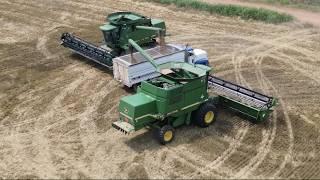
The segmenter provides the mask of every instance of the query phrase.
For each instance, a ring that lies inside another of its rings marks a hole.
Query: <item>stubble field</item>
[[[163,6],[145,1],[79,0],[70,1],[54,0],[50,1],[34,0],[30,1],[16,0],[1,0],[0,8],[0,101],[0,176],[6,178],[170,178],[320,178],[320,58],[320,30],[299,22],[277,25],[267,24],[211,15],[197,11],[178,9],[172,6]],[[217,76],[278,98],[280,103],[269,120],[261,124],[254,124],[231,113],[221,112],[216,124],[206,129],[202,129],[192,126],[182,127],[177,130],[175,141],[166,146],[160,146],[149,131],[142,131],[129,136],[124,135],[112,128],[110,124],[118,118],[117,108],[120,98],[130,93],[114,80],[110,72],[60,46],[60,33],[67,31],[74,32],[82,38],[97,44],[102,43],[102,35],[98,28],[105,20],[106,15],[116,11],[133,11],[149,16],[166,20],[169,34],[167,42],[187,43],[208,52],[211,66]]]

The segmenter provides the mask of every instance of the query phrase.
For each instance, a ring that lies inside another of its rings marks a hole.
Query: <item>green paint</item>
[[[208,77],[209,73],[212,69],[211,67],[200,65],[193,65],[182,62],[171,62],[159,65],[155,64],[150,56],[132,40],[128,42],[136,49],[162,74],[161,76],[147,81],[143,81],[136,91],[138,92],[134,95],[123,97],[120,101],[119,110],[120,114],[120,118],[114,125],[116,128],[121,129],[126,132],[130,132],[139,130],[145,127],[161,128],[164,125],[170,125],[173,127],[177,127],[186,124],[190,124],[192,120],[191,113],[199,108],[204,103],[209,102],[218,106],[223,106],[236,111],[259,122],[266,119],[272,111],[272,108],[254,108],[230,98],[222,96],[217,96],[209,97],[207,87],[208,89]],[[273,100],[272,106],[276,106],[276,100]]]
[[[135,13],[129,12],[119,12],[111,14],[106,18],[108,22],[104,25],[99,28],[103,32],[105,43],[109,48],[113,49],[113,53],[117,56],[123,51],[127,50],[129,46],[128,40],[131,39],[140,45],[145,45],[153,42],[156,37],[158,36],[158,32],[155,30],[162,30],[165,32],[166,28],[164,20],[155,19],[151,19],[141,15]]]
[[[272,107],[271,108],[259,108],[251,107],[247,105],[233,99],[223,96],[219,96],[219,104],[230,109],[239,113],[257,122],[261,122],[267,119],[272,111],[273,111],[272,108],[274,106],[276,105],[276,100],[274,99],[272,103]]]
[[[211,71],[210,67],[198,65],[192,65],[185,63],[168,63],[161,65],[155,65],[157,69],[161,72],[164,70],[174,70],[172,73],[166,74],[154,79],[142,82],[135,95],[127,96],[122,98],[119,105],[120,117],[119,121],[128,121],[133,126],[136,131],[147,126],[156,126],[160,123],[171,124],[174,128],[186,124],[190,124],[191,118],[191,112],[197,109],[204,102],[208,101],[207,84],[206,76]]]

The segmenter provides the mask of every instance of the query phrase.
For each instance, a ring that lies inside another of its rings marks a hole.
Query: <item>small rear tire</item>
[[[159,129],[158,138],[159,142],[163,145],[170,143],[174,138],[175,132],[174,133],[174,128],[172,126],[168,125],[165,125]]]
[[[194,123],[200,127],[204,128],[207,127],[212,124],[216,121],[217,114],[217,110],[216,106],[210,103],[206,103],[202,105],[201,105],[199,109],[194,112],[194,116],[193,117]]]

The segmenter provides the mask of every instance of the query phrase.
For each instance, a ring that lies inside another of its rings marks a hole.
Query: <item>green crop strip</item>
[[[190,8],[211,13],[212,14],[218,14],[224,16],[232,16],[230,17],[236,16],[241,17],[241,18],[246,20],[250,19],[258,21],[262,21],[268,23],[272,23],[276,24],[286,22],[293,20],[292,16],[284,13],[280,13],[275,11],[270,10],[261,8],[255,8],[235,5],[213,4],[208,3],[195,0],[151,0],[151,1],[163,4],[169,4],[167,5],[173,4],[177,6],[177,7]]]
[[[296,8],[300,8],[313,11],[318,12],[320,11],[320,1],[318,0],[246,0],[244,1],[250,2],[261,3],[265,3],[275,5],[281,5]]]

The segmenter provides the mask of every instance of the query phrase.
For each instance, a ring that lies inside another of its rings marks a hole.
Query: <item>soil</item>
[[[0,32],[0,125],[0,173],[2,178],[95,178],[229,178],[320,178],[320,107],[320,58],[320,30],[297,21],[280,25],[276,25],[212,15],[202,12],[187,10],[141,1],[119,0],[120,1],[104,0],[45,1],[1,0],[0,5],[0,21],[2,25]],[[254,124],[230,112],[222,111],[215,125],[203,129],[192,126],[185,126],[177,129],[175,141],[166,146],[161,146],[153,137],[151,131],[143,130],[129,136],[125,135],[111,127],[111,123],[117,119],[118,115],[117,109],[120,98],[130,94],[121,84],[114,80],[110,72],[60,46],[59,38],[62,32],[73,32],[85,39],[98,44],[102,42],[102,35],[98,28],[105,20],[106,15],[112,12],[125,10],[137,12],[151,17],[165,19],[170,35],[167,42],[184,43],[207,50],[214,75],[278,98],[280,103],[268,121],[260,124]]]

